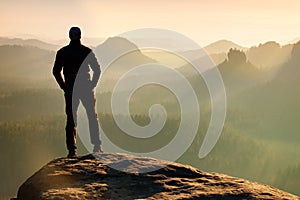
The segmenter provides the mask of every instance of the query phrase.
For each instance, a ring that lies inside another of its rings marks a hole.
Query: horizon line
[[[272,39],[258,42],[255,44],[251,44],[245,45],[247,44],[242,44],[233,40],[224,38],[222,39],[218,39],[211,42],[207,42],[203,45],[200,46],[206,47],[210,45],[218,42],[225,41],[231,42],[235,44],[244,48],[249,48],[261,45],[261,44],[265,44],[269,42],[275,42],[282,46],[293,44],[295,44],[300,41],[300,37],[299,37],[286,41],[280,41]],[[56,42],[68,41],[70,40],[68,37],[55,39],[51,38],[44,38],[30,34],[23,34],[28,36],[24,36],[26,37],[20,35],[10,36],[0,35],[0,38],[14,39],[29,40],[37,40],[53,45],[62,45]],[[84,36],[83,35],[82,40],[87,39],[92,39],[105,41],[109,38],[118,37],[118,35],[113,36],[111,35],[109,36],[98,36],[100,37],[94,36]]]

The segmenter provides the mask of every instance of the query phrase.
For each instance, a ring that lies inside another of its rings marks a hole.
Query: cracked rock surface
[[[151,158],[132,156],[133,155],[110,153],[104,153],[102,154],[81,156],[77,159],[63,158],[59,158],[50,162],[34,174],[20,186],[17,198],[18,200],[59,199],[76,199],[80,200],[101,199],[300,199],[299,197],[293,195],[270,186],[233,177],[222,174],[204,172],[190,166],[171,162],[163,161]],[[154,172],[153,169],[159,169]],[[147,173],[140,173],[147,171]]]

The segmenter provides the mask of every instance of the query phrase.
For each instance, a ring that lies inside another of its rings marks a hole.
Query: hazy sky
[[[56,40],[66,38],[68,30],[72,25],[77,25],[82,28],[83,36],[92,37],[104,37],[116,35],[129,30],[148,27],[163,28],[174,30],[186,35],[192,38],[201,45],[205,45],[212,42],[222,39],[227,39],[243,45],[253,45],[271,40],[275,40],[282,43],[285,43],[300,37],[300,0],[180,0],[151,0],[146,1],[142,0],[90,0],[86,1],[82,0],[53,0],[49,1],[33,0],[10,0],[6,1],[0,0],[0,23],[1,27],[0,32],[0,36],[19,37],[36,37],[40,39],[51,39]]]

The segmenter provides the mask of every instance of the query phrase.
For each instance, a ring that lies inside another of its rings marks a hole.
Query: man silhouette
[[[93,153],[102,152],[99,131],[99,127],[95,104],[96,101],[94,89],[98,82],[101,72],[100,67],[94,54],[91,49],[81,44],[81,30],[77,27],[72,27],[69,32],[70,44],[62,48],[57,52],[54,66],[52,71],[55,78],[60,87],[64,91],[65,101],[65,111],[67,116],[66,129],[65,127],[66,135],[66,143],[68,151],[67,157],[77,157],[76,150],[76,138],[77,112],[80,101],[85,108],[88,117],[91,143],[94,145]],[[91,68],[93,73],[92,79],[90,73]],[[63,71],[64,79],[61,73]]]

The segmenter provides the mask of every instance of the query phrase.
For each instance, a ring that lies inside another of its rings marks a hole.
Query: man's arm
[[[89,64],[91,68],[93,71],[93,76],[91,81],[92,83],[92,87],[94,88],[96,87],[100,77],[101,71],[100,66],[94,53],[92,52],[90,52],[89,57]]]
[[[65,90],[66,86],[61,73],[63,68],[63,63],[60,53],[60,51],[58,51],[56,55],[56,57],[53,69],[52,68],[52,72],[57,82],[62,90]]]

